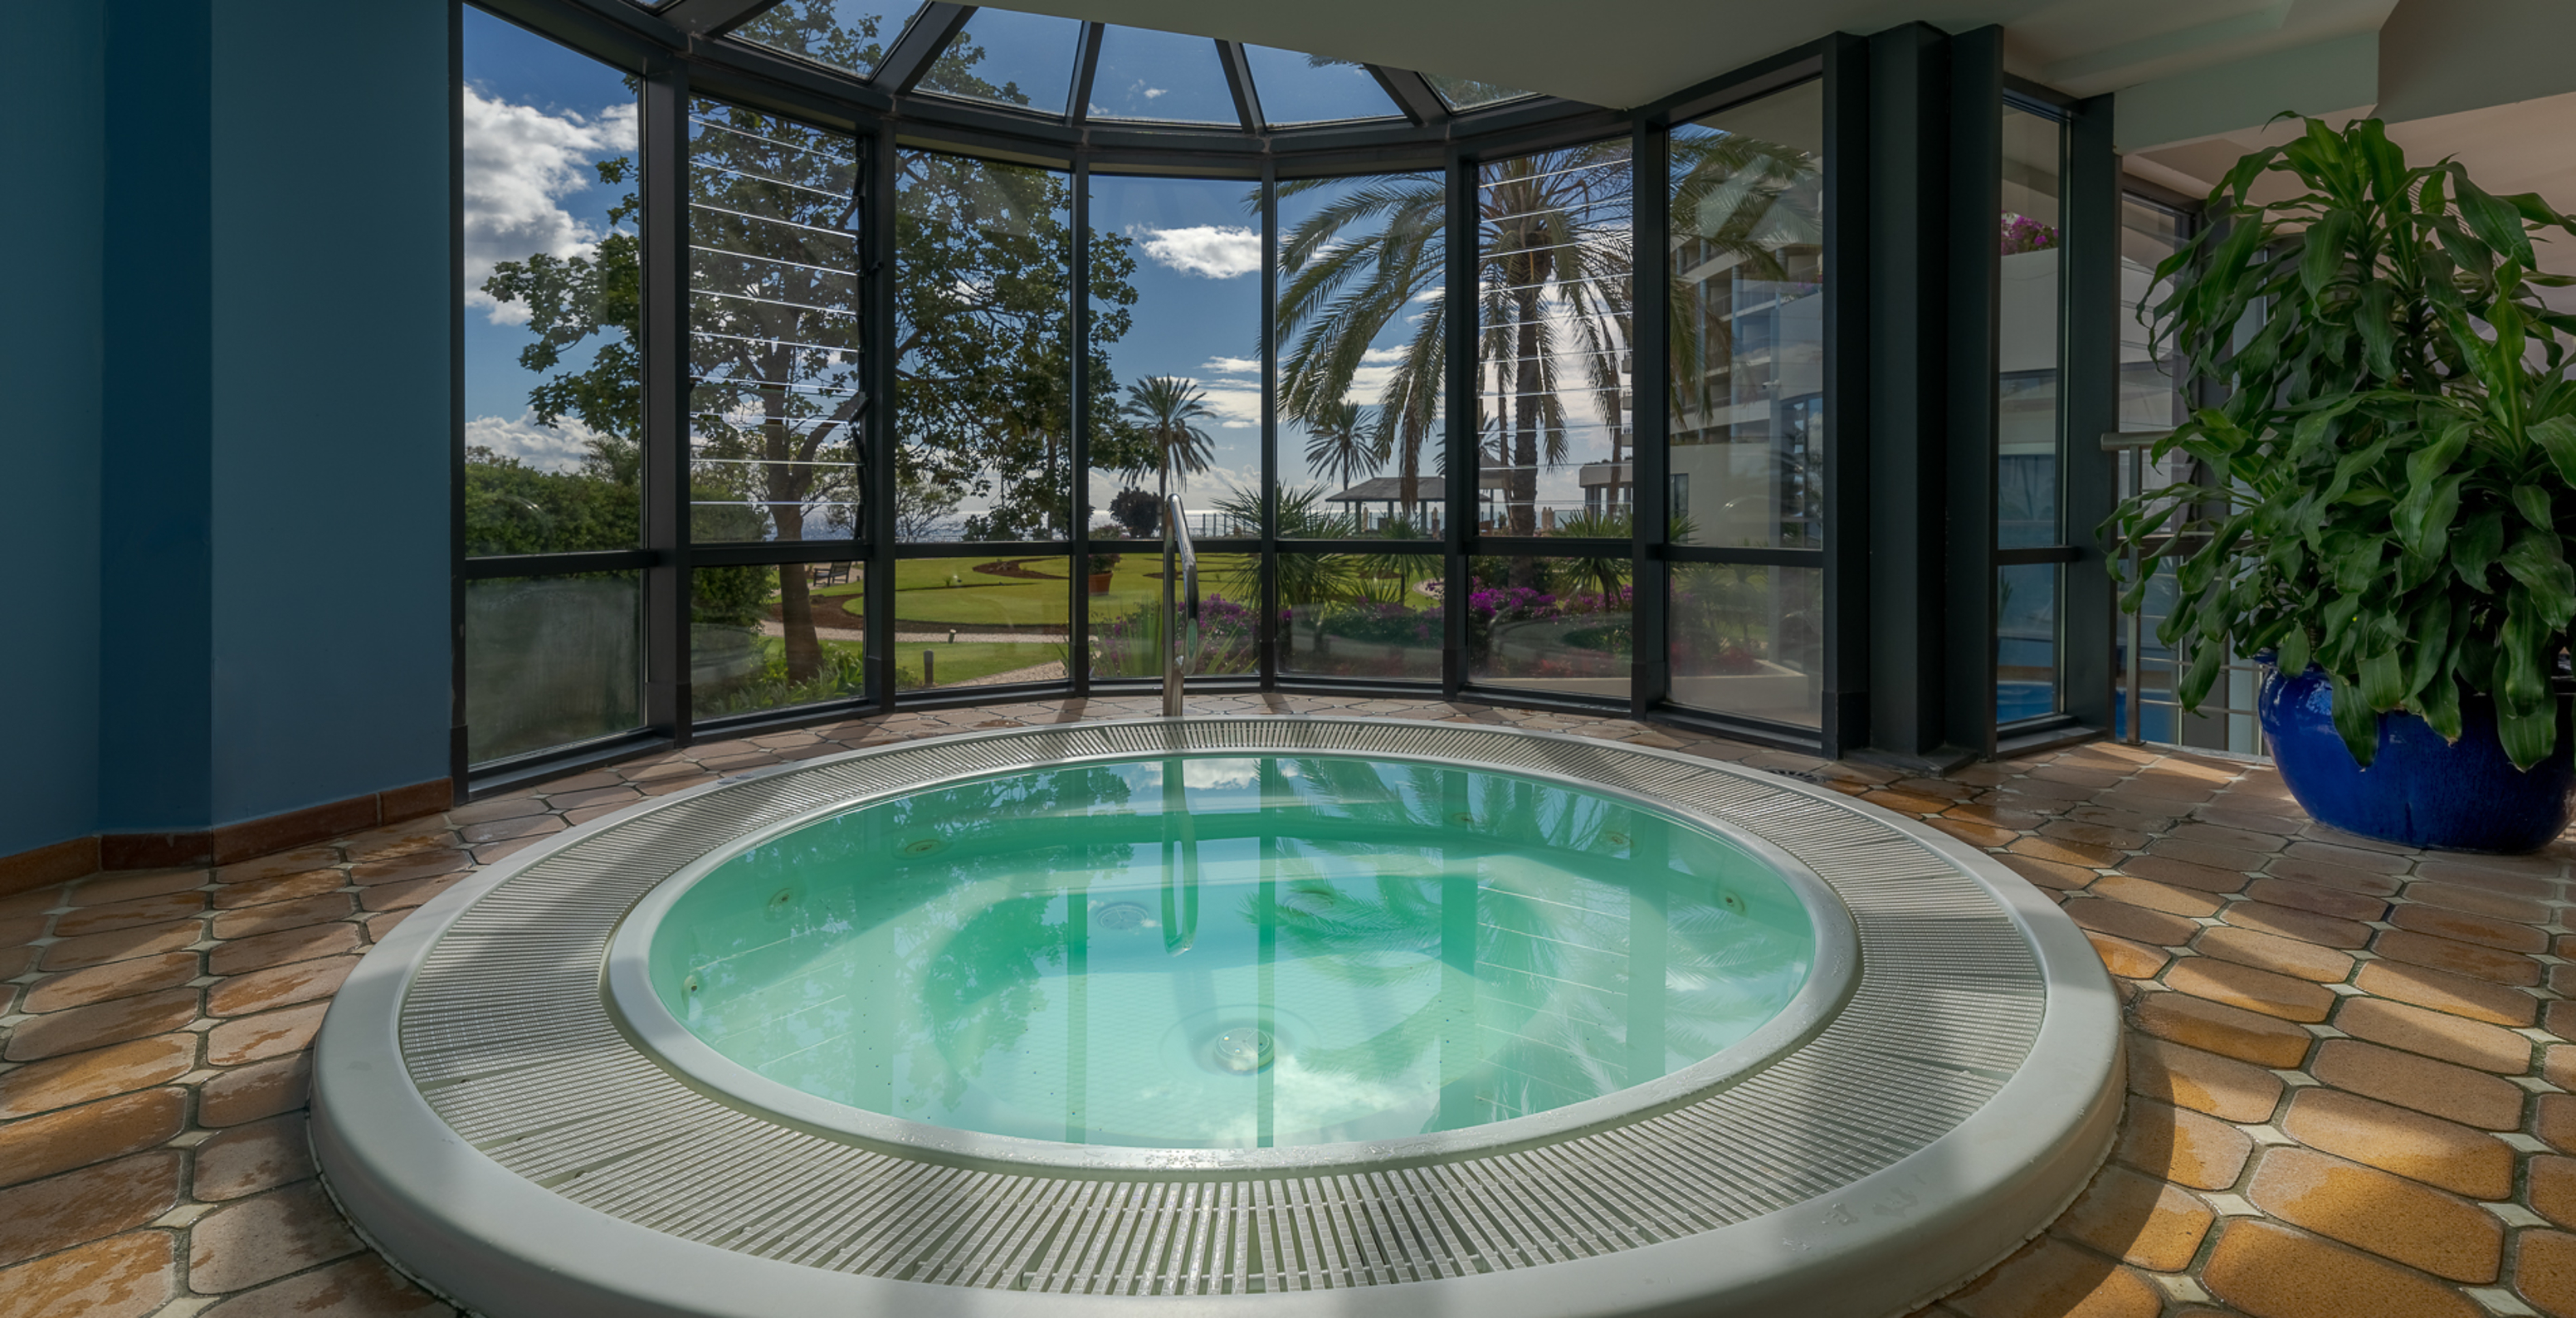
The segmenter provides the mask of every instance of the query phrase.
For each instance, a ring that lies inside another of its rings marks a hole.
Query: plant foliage
[[[2558,524],[2576,510],[2576,395],[2567,382],[2564,334],[2576,333],[2576,318],[2548,310],[2534,290],[2576,281],[2536,272],[2533,234],[2576,227],[2536,195],[2496,196],[2479,189],[2455,160],[2411,168],[2374,119],[2337,131],[2311,118],[2301,138],[2242,158],[2209,197],[2206,229],[2155,272],[2175,290],[2153,310],[2189,374],[2222,383],[2228,401],[2199,411],[2155,447],[2156,460],[2186,454],[2199,469],[2189,479],[2129,498],[2106,524],[2125,542],[2177,560],[2178,597],[2158,635],[2188,657],[2177,698],[2187,711],[2204,700],[2231,653],[2275,649],[2285,672],[2319,666],[2331,681],[2335,725],[2358,762],[2371,763],[2380,712],[2410,710],[2456,741],[2464,692],[2493,696],[2504,748],[2525,769],[2553,752],[2559,719],[2550,681],[2576,611],[2576,583]],[[2124,608],[2142,605],[2144,579],[2124,582]]]

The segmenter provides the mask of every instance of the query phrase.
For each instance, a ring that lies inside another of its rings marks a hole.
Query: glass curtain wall
[[[857,195],[859,145],[849,137],[717,101],[700,99],[689,105],[689,538],[696,544],[752,543],[776,550],[779,562],[695,567],[691,583],[692,717],[702,719],[859,697],[864,691],[864,580],[848,551],[820,563],[789,548],[813,541],[851,542],[861,525],[859,431],[865,406],[860,278],[863,261]]]
[[[1824,447],[1824,94],[1820,79],[1672,128],[1669,148],[1672,394],[1667,404],[1670,570],[1668,629],[1672,703],[1705,712],[1813,728],[1821,725]]]
[[[895,685],[899,692],[1065,679],[1075,576],[1069,547],[1077,521],[1075,425],[1075,255],[1072,180],[1063,172],[928,151],[904,150],[898,154],[895,303],[898,435],[894,519],[899,554],[892,598]],[[1090,345],[1093,415],[1115,403],[1105,366],[1125,326],[1115,315],[1095,321]],[[966,556],[929,556],[930,546],[995,546]],[[1133,572],[1117,556],[1107,556],[1091,566]]]
[[[469,7],[464,13],[463,180],[466,597],[465,710],[468,762],[480,765],[642,727],[641,454],[637,89],[619,71]]]
[[[2172,697],[2178,672],[2175,652],[2156,638],[2156,631],[2170,611],[2177,587],[2170,569],[2153,573],[2139,614],[2119,620],[2121,732],[2127,738],[2253,754],[2262,753],[2261,734],[2253,709],[2259,674],[2250,660],[2233,664],[2199,714],[2183,715]],[[2143,435],[2169,430],[2187,417],[2191,403],[2177,354],[2156,343],[2153,309],[2172,289],[2152,272],[2192,237],[2192,217],[2184,211],[2132,194],[2123,197],[2121,247],[2120,431]],[[2120,469],[2123,496],[2142,488],[2161,488],[2191,478],[2195,464],[2179,453],[2153,463],[2142,448],[2123,453]]]
[[[1092,174],[1090,182],[1091,307],[1095,330],[1106,339],[1091,374],[1103,402],[1094,412],[1089,451],[1093,524],[1138,544],[1121,548],[1108,592],[1092,596],[1090,613],[1095,678],[1160,678],[1160,662],[1140,656],[1160,643],[1162,573],[1160,519],[1145,514],[1162,494],[1162,470],[1169,467],[1171,493],[1182,498],[1199,552],[1211,556],[1259,536],[1262,519],[1262,229],[1259,185],[1237,181]],[[1202,561],[1203,655],[1198,671],[1211,677],[1258,672],[1258,643],[1217,642],[1216,631],[1252,638],[1260,599],[1257,560],[1218,567],[1213,558]]]
[[[1626,700],[1640,665],[1634,554],[1641,539],[1671,560],[1643,632],[1668,649],[1670,706],[1788,729],[1821,727],[1824,445],[1823,94],[1813,81],[1672,128],[1666,178],[1638,179],[1629,136],[1471,157],[1460,175],[1422,169],[1278,181],[1153,172],[1133,158],[1060,170],[887,141],[708,97],[684,100],[470,9],[467,14],[467,738],[475,767],[639,732],[959,688],[1151,682],[1161,667],[1158,471],[1168,463],[1203,553],[1202,676],[1481,686],[1606,703]],[[1226,124],[1218,43],[1119,28],[1089,54],[1074,20],[978,9],[918,82],[921,95],[1159,125]],[[726,37],[843,77],[876,71],[910,20],[905,7],[852,0],[786,0]],[[2006,394],[2010,543],[2054,545],[2055,362],[2023,363],[2008,308]],[[1664,451],[1638,459],[1635,234],[1639,186],[1667,188],[1669,281],[1643,298],[1670,328]],[[1256,76],[1284,88],[1273,121],[1382,118],[1387,94],[1340,62],[1260,51]],[[2012,157],[2005,209],[2052,240],[2058,139]],[[672,289],[644,266],[644,170],[669,168]],[[1436,79],[1462,112],[1519,96],[1512,89]],[[1639,469],[1656,469],[1665,525],[1637,526]],[[1473,343],[1448,341],[1451,296],[1472,297]],[[645,391],[645,321],[668,347]]]
[[[1282,552],[1278,568],[1281,643],[1278,662],[1282,674],[1379,682],[1438,682],[1442,676],[1445,485],[1446,217],[1443,177],[1434,172],[1284,181],[1279,187],[1277,288],[1278,532],[1283,541],[1388,541],[1385,550]]]
[[[1627,696],[1635,635],[1629,588],[1634,499],[1632,372],[1634,170],[1629,140],[1621,139],[1481,162],[1477,166],[1477,317],[1476,536],[1593,541],[1562,553],[1481,554],[1469,562],[1467,675],[1475,683],[1597,697]]]
[[[2064,565],[2056,561],[2013,562],[2014,550],[2054,550],[2065,543],[2060,504],[2064,431],[2062,308],[2064,304],[2062,186],[2067,135],[2063,122],[2009,104],[2003,109],[2000,205],[1999,372],[1997,382],[1997,550],[1996,722],[2007,725],[2053,716],[2063,707],[2060,610]]]

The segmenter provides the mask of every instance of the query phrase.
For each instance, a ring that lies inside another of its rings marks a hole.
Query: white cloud
[[[1203,225],[1166,229],[1134,228],[1130,232],[1140,237],[1143,250],[1151,260],[1175,270],[1212,279],[1226,279],[1258,272],[1261,267],[1261,239],[1258,231],[1247,227]]]
[[[1219,380],[1201,383],[1207,405],[1218,417],[1217,428],[1230,430],[1259,428],[1261,413],[1261,390],[1256,382],[1246,381],[1240,382]]]
[[[1202,365],[1201,369],[1216,374],[1245,374],[1258,373],[1261,363],[1255,359],[1228,357],[1214,357]]]
[[[523,259],[539,251],[562,259],[589,254],[604,235],[593,223],[574,217],[561,200],[598,185],[591,163],[604,155],[631,153],[638,136],[634,103],[611,104],[592,117],[569,111],[558,114],[487,97],[470,84],[463,91],[465,295],[468,305],[484,309],[492,324],[524,323],[528,313],[522,305],[499,303],[480,289],[498,262]]]
[[[541,470],[561,472],[576,469],[589,454],[589,443],[596,433],[578,419],[566,415],[552,428],[540,422],[532,409],[513,420],[497,416],[470,417],[464,429],[467,446],[487,448]]]

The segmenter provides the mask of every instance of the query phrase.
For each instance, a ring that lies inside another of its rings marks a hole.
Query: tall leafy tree
[[[897,281],[900,460],[905,476],[958,488],[987,506],[963,525],[969,539],[1047,539],[1067,537],[1072,526],[1073,342],[1073,247],[1069,180],[1051,171],[928,152],[904,152],[898,204]],[[1108,351],[1130,328],[1135,262],[1132,239],[1096,232],[1092,238],[1091,315],[1087,343],[1093,465],[1113,470],[1134,466],[1140,443],[1119,420],[1118,388]]]
[[[891,350],[899,364],[900,485],[985,497],[991,510],[966,522],[971,537],[1063,536],[1071,524],[1072,241],[1067,180],[1044,171],[925,152],[904,153],[897,233],[897,341],[875,346],[862,341],[857,142],[826,130],[719,102],[696,102],[691,146],[693,533],[698,539],[794,539],[855,529],[861,426],[872,401],[861,387],[864,351]],[[533,337],[520,362],[541,377],[529,400],[543,423],[575,417],[596,435],[585,478],[623,482],[631,506],[641,433],[639,202],[631,189],[609,213],[610,232],[589,255],[501,263],[484,288],[499,300],[526,306]],[[1121,420],[1107,351],[1127,330],[1134,260],[1131,239],[1094,234],[1090,341],[1096,464],[1134,467],[1144,442]],[[850,68],[873,67],[888,36],[872,14],[845,23],[830,0],[787,0],[743,30],[751,39]],[[533,544],[531,526],[591,526],[597,514],[526,516],[525,504],[545,505],[549,486],[490,462],[469,472],[488,492],[496,543]],[[804,683],[824,668],[805,571],[791,564],[775,570],[788,678]],[[769,574],[767,567],[702,570],[697,594],[741,603],[746,592],[725,575]],[[595,163],[603,184],[633,188],[633,161],[622,156]],[[981,50],[967,49],[949,60],[968,78]],[[554,535],[546,549],[610,548]]]

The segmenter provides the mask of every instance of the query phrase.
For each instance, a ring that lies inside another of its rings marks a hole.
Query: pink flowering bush
[[[2001,254],[2009,255],[2054,249],[2059,246],[2060,236],[2058,229],[2029,217],[2006,212],[2001,219]]]

